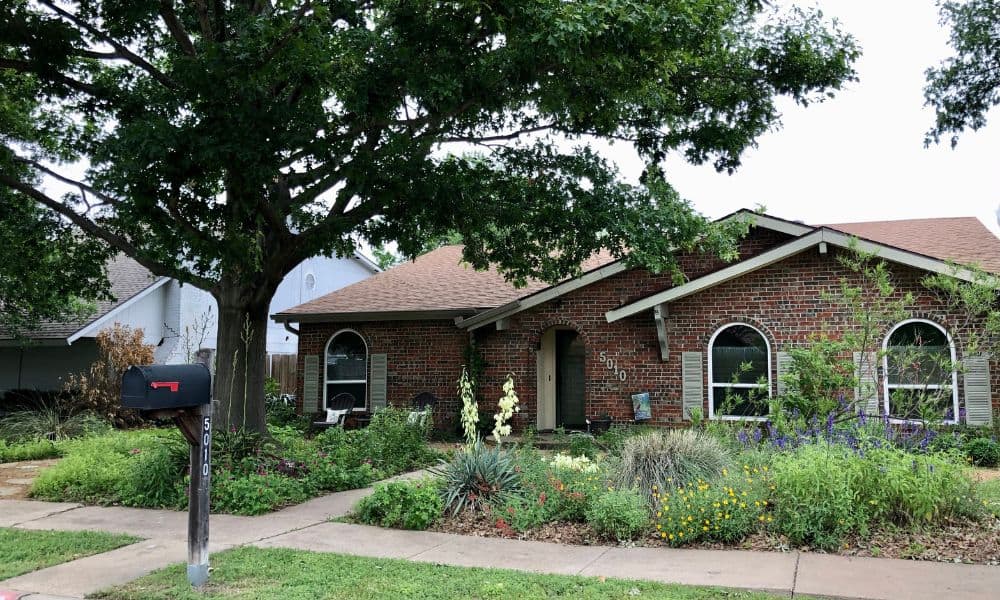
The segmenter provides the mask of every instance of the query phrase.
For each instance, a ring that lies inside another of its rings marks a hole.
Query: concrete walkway
[[[331,494],[272,514],[256,517],[217,515],[210,520],[213,553],[240,545],[293,548],[364,556],[397,558],[446,565],[506,568],[532,572],[614,577],[696,585],[708,585],[769,591],[790,597],[802,594],[841,598],[937,600],[989,599],[1000,598],[1000,567],[850,557],[796,552],[780,553],[582,546],[396,530],[332,522],[328,519],[347,514],[356,501],[371,492],[367,489]],[[104,554],[83,558],[0,582],[0,599],[4,590],[22,590],[28,600],[72,599],[140,577],[153,570],[185,560],[186,513],[114,507],[87,507],[76,504],[0,500],[0,526],[30,529],[95,530],[128,533],[147,539]]]

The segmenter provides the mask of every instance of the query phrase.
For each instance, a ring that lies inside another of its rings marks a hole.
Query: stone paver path
[[[48,459],[44,460],[16,462],[12,463],[0,463],[0,499],[27,499],[27,493],[37,474],[43,469],[55,464],[60,459]]]
[[[507,568],[533,572],[644,579],[664,582],[764,590],[786,595],[808,594],[839,598],[937,600],[983,600],[1000,598],[1000,567],[849,557],[798,552],[780,553],[564,545],[548,543],[397,530],[330,522],[331,518],[345,515],[370,489],[330,494],[272,514],[255,517],[216,515],[211,518],[211,551],[216,552],[239,545],[292,548],[376,557],[391,557],[438,564]],[[93,529],[134,534],[148,539],[101,555],[80,559],[0,582],[0,590],[24,590],[27,600],[80,598],[91,592],[128,581],[169,564],[185,561],[186,512],[110,507],[86,507],[79,504],[0,500],[0,526],[68,530]]]

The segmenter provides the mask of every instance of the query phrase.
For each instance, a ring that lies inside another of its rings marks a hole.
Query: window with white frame
[[[335,398],[344,399],[346,394],[353,398],[353,409],[362,410],[366,407],[367,389],[367,348],[362,336],[351,330],[343,330],[333,335],[326,347],[324,402],[325,407],[329,407]]]
[[[711,338],[709,344],[709,404],[710,416],[717,418],[742,418],[759,419],[768,416],[771,384],[770,348],[765,336],[754,327],[739,322],[721,327]]]
[[[957,379],[954,345],[946,330],[929,320],[913,319],[902,322],[894,327],[884,341],[884,401],[886,414],[895,419],[906,420],[938,420],[955,421],[958,412]]]

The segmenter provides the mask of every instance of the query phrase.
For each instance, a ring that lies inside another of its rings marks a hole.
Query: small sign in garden
[[[648,391],[631,395],[634,412],[634,419],[637,421],[647,420],[651,419],[651,410],[650,395]]]

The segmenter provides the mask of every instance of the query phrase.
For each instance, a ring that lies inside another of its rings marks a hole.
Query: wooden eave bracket
[[[667,303],[655,305],[653,309],[656,326],[661,358],[665,363],[668,359],[669,353],[666,321],[667,313]]]

